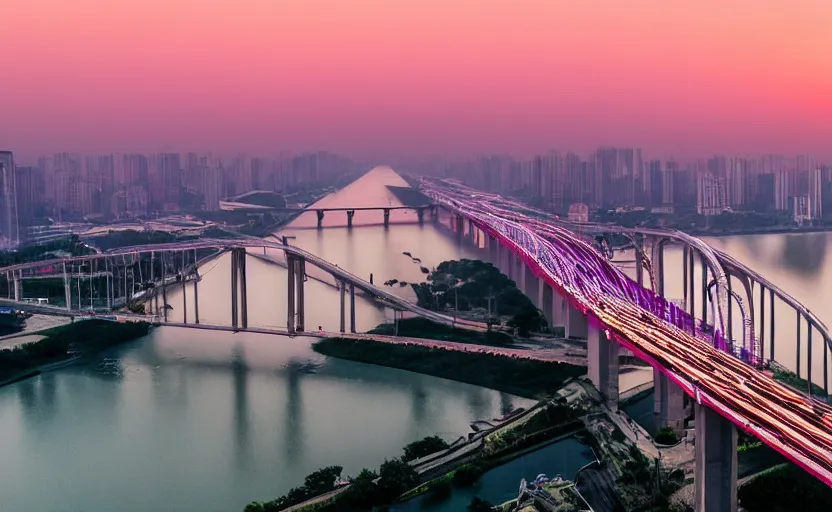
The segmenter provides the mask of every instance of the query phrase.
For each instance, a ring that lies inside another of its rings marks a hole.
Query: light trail
[[[742,429],[756,436],[832,487],[832,407],[796,392],[730,354],[717,348],[726,343],[717,332],[716,339],[708,340],[693,328],[694,319],[678,308],[635,283],[590,246],[566,229],[517,212],[513,204],[494,195],[477,193],[458,184],[422,180],[426,193],[453,213],[463,216],[522,258],[532,271],[589,317],[590,321],[600,323],[610,336],[665,373],[688,393],[712,408]],[[703,254],[717,256],[710,248],[702,248]]]

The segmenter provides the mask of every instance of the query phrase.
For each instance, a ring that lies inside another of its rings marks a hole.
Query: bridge
[[[765,364],[775,356],[775,297],[795,311],[798,319],[797,362],[801,361],[800,324],[806,325],[807,372],[796,371],[813,383],[811,354],[812,332],[818,332],[823,342],[823,388],[828,389],[827,361],[831,335],[819,319],[773,283],[698,239],[677,231],[626,228],[594,223],[574,224],[510,200],[477,191],[452,181],[421,179],[421,189],[436,203],[428,208],[438,221],[440,212],[452,220],[452,228],[461,239],[467,239],[519,285],[553,325],[563,326],[569,338],[587,338],[589,376],[611,408],[617,407],[618,391],[619,347],[625,347],[654,368],[655,412],[662,424],[681,432],[686,421],[686,395],[694,401],[696,457],[696,510],[736,510],[736,428],[750,433],[832,486],[832,407],[810,396],[779,383],[765,373]],[[210,240],[126,248],[99,254],[16,265],[0,269],[10,284],[7,302],[41,313],[83,317],[96,307],[72,303],[71,282],[106,280],[102,310],[139,298],[157,303],[155,321],[168,322],[166,289],[192,287],[193,307],[190,318],[183,299],[183,319],[169,325],[294,335],[306,334],[304,285],[309,265],[333,277],[340,291],[340,333],[359,338],[355,325],[355,288],[399,311],[407,311],[443,324],[483,330],[486,326],[422,309],[308,252],[285,243],[256,239],[234,240]],[[248,324],[246,261],[254,249],[282,251],[288,268],[286,329],[266,329]],[[226,252],[231,254],[231,326],[213,326],[200,322],[197,292],[206,262]],[[636,254],[636,279],[631,279],[592,246],[586,235],[620,233],[630,239]],[[64,308],[21,304],[23,282],[46,275],[63,280],[66,298]],[[670,244],[682,244],[684,295],[681,307],[664,297],[664,248]],[[733,332],[733,310],[739,307],[743,329],[738,339]],[[697,258],[705,271],[700,285],[695,284],[693,269]],[[759,286],[759,329],[754,304],[754,286]],[[731,286],[739,279],[746,301]],[[346,293],[350,293],[349,325],[347,332]],[[766,355],[765,330],[770,328]],[[334,333],[314,332],[308,334],[326,336]],[[766,324],[766,297],[770,316]]]
[[[228,252],[231,258],[230,278],[234,292],[231,296],[231,329],[241,331],[252,330],[248,323],[247,262],[249,257],[263,258],[249,250],[275,250],[284,252],[287,273],[287,324],[285,330],[272,330],[268,332],[293,335],[306,333],[305,319],[306,315],[305,284],[308,280],[307,265],[316,267],[332,277],[340,292],[340,333],[346,333],[349,317],[349,333],[356,333],[356,289],[397,312],[407,312],[446,325],[481,331],[487,330],[487,324],[449,316],[422,308],[311,253],[288,243],[254,238],[240,240],[211,239],[121,248],[102,253],[17,264],[0,269],[0,275],[5,275],[9,285],[9,297],[0,303],[10,304],[33,313],[74,317],[86,317],[95,312],[111,311],[114,306],[136,300],[147,301],[154,304],[153,311],[160,322],[167,322],[169,309],[173,306],[167,301],[167,292],[174,287],[191,287],[194,299],[190,323],[185,300],[182,304],[183,320],[181,326],[200,326],[199,297],[200,270],[212,260]],[[24,281],[42,279],[61,279],[64,287],[64,307],[22,303]],[[90,295],[90,305],[86,308],[79,293],[77,301],[73,296],[72,283],[80,287],[86,280],[84,295]],[[92,288],[101,288],[98,307],[92,297]],[[199,251],[210,251],[208,256],[198,259]],[[225,326],[202,326],[220,329]],[[349,309],[347,313],[347,293],[349,297]]]
[[[626,228],[597,224],[573,224],[498,196],[477,191],[453,181],[422,179],[422,189],[452,215],[457,236],[469,238],[474,246],[482,249],[543,311],[552,324],[564,326],[568,337],[587,338],[589,376],[611,407],[617,406],[619,346],[625,347],[655,368],[656,401],[655,411],[664,425],[680,431],[685,421],[684,394],[694,398],[696,458],[696,511],[736,510],[737,428],[752,434],[826,483],[832,486],[832,407],[778,382],[761,370],[765,365],[762,335],[765,325],[763,317],[758,338],[752,308],[743,312],[743,338],[735,341],[732,330],[732,304],[742,305],[740,298],[731,288],[732,278],[740,279],[749,303],[753,302],[753,283],[759,285],[763,313],[767,290],[771,307],[770,356],[774,355],[774,295],[798,312],[798,362],[800,358],[800,320],[807,324],[808,366],[806,376],[811,385],[811,335],[815,329],[823,338],[823,386],[828,389],[827,365],[830,334],[817,317],[777,287],[732,258],[696,238],[677,231]],[[583,239],[582,233],[617,233],[631,237],[637,253],[636,280],[631,279]],[[663,248],[672,242],[684,246],[683,280],[685,284],[683,308],[664,298]],[[714,279],[703,279],[700,295],[703,318],[695,317],[696,289],[692,271],[696,256]],[[707,299],[715,288],[716,296],[712,302],[713,326],[707,323]],[[644,271],[650,275],[651,289],[644,287]]]

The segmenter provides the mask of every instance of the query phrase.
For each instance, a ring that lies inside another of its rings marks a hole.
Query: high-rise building
[[[717,215],[723,212],[726,206],[725,195],[724,181],[710,173],[704,173],[699,175],[697,183],[697,212],[701,215]]]
[[[822,169],[817,168],[809,172],[808,195],[808,217],[813,220],[820,219],[823,217],[823,190]]]
[[[3,245],[8,248],[13,248],[19,246],[19,233],[15,169],[13,155],[12,151],[0,151],[0,231],[2,231]]]
[[[15,175],[15,183],[17,195],[18,223],[19,232],[22,240],[27,227],[34,225],[34,220],[41,212],[44,205],[45,194],[44,187],[45,183],[43,171],[39,167],[16,166]]]

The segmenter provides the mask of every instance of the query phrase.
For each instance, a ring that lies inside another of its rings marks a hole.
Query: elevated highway
[[[458,218],[458,227],[465,221],[487,237],[486,244],[510,270],[515,267],[514,256],[529,275],[519,277],[521,281],[531,282],[526,294],[536,296],[542,286],[566,299],[569,308],[583,316],[590,340],[590,376],[593,372],[593,343],[603,354],[620,343],[649,363],[695,400],[697,437],[697,485],[697,510],[736,510],[736,432],[719,421],[723,417],[737,427],[754,435],[828,484],[832,486],[832,407],[779,383],[756,367],[741,359],[721,334],[727,321],[720,312],[712,335],[698,328],[695,320],[655,293],[636,283],[567,227],[526,215],[503,203],[495,195],[484,195],[456,183],[424,180],[422,185],[427,194]],[[740,264],[709,248],[703,242],[675,232],[659,232],[662,237],[677,238],[694,250],[701,251],[713,267],[718,280],[726,274],[723,267],[725,261],[742,268]],[[716,302],[719,310],[727,303],[720,299]]]

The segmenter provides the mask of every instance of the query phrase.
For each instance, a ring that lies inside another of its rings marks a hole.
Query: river
[[[529,405],[529,401],[487,389],[407,372],[318,356],[310,349],[310,339],[159,328],[147,337],[106,352],[91,364],[66,367],[0,389],[0,507],[3,511],[76,512],[143,512],[147,510],[225,512],[241,510],[248,501],[270,499],[301,483],[306,474],[324,465],[341,464],[350,475],[398,454],[406,442],[437,433],[449,440],[468,433],[470,421],[498,416],[511,408]],[[418,281],[424,278],[420,266],[431,267],[446,259],[479,256],[428,222],[418,226],[413,212],[392,211],[390,229],[382,228],[382,212],[356,212],[355,229],[347,230],[345,212],[328,212],[324,230],[315,230],[315,214],[305,214],[280,234],[296,237],[291,241],[367,279]],[[830,234],[719,238],[711,241],[764,273],[827,318],[832,311],[823,308],[823,291],[832,285],[832,261],[828,255]],[[271,264],[248,257],[249,326],[286,326],[285,271]],[[199,290],[200,317],[203,322],[230,324],[228,256],[207,265]],[[325,276],[312,271],[307,285],[307,328],[338,329],[339,296]],[[345,188],[327,199],[328,205],[396,205],[397,199],[383,185],[398,183],[387,171],[380,171],[362,184]],[[359,297],[357,305],[358,329],[364,330],[392,317],[390,313]],[[541,472],[569,474],[573,469],[545,462],[507,475],[506,493],[514,492],[520,478]],[[171,320],[193,311],[193,293],[190,287],[169,294]],[[792,355],[794,343],[785,308],[778,310],[778,354]],[[622,389],[637,383],[629,373],[622,380]],[[406,287],[394,289],[405,296],[413,292]]]

